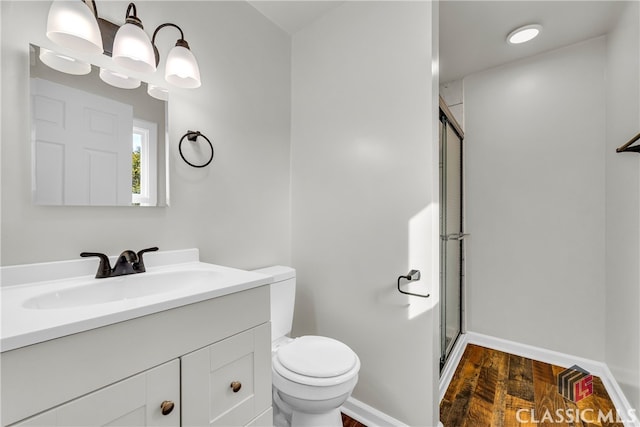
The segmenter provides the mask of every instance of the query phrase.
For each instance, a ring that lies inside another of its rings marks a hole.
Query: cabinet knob
[[[161,403],[161,410],[162,414],[166,416],[167,415],[171,413],[174,408],[175,404],[171,401],[166,400]]]
[[[241,382],[237,381],[233,381],[230,385],[230,386],[235,394],[236,393],[240,390],[242,386]]]

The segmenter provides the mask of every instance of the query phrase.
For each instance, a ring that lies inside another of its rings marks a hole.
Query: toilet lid
[[[280,348],[277,353],[277,357],[282,366],[291,371],[303,376],[321,378],[328,378],[341,375],[351,370],[356,364],[357,358],[355,354],[348,346],[341,342],[331,338],[316,336],[304,336],[296,339],[291,343]]]

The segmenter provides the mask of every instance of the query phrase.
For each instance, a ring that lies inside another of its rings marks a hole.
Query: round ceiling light
[[[542,28],[542,26],[538,24],[533,24],[520,27],[511,32],[507,37],[507,41],[511,44],[519,44],[524,43],[533,39],[538,36]]]

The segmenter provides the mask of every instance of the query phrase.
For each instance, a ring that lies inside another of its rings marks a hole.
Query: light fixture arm
[[[152,43],[155,43],[155,39],[157,34],[159,30],[165,27],[170,26],[174,27],[180,31],[180,39],[184,40],[184,35],[182,29],[178,26],[176,24],[170,23],[166,23],[159,25],[155,30],[152,37]]]
[[[98,19],[98,15],[97,6],[95,2],[95,0],[80,0],[82,1],[87,5],[95,17],[97,19]]]
[[[155,30],[153,34],[151,42],[154,49],[156,64],[157,67],[159,63],[159,52],[156,46],[155,41],[156,36],[160,29],[167,27],[173,27],[177,29],[180,33],[180,38],[176,41],[176,46],[181,46],[186,48],[190,50],[190,48],[186,40],[184,40],[184,34],[182,30],[178,25],[171,23],[165,23],[158,26]]]
[[[137,9],[134,3],[130,3],[127,8],[125,18],[125,22],[128,23],[135,25],[143,29],[143,26],[141,21],[137,16]]]

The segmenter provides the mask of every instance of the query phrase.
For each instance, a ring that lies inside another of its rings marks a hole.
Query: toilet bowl
[[[358,380],[360,361],[355,352],[345,344],[332,338],[317,336],[288,337],[291,330],[295,297],[295,270],[288,267],[275,266],[255,271],[275,277],[271,286],[272,358],[272,370],[274,425],[278,427],[305,427],[309,426],[342,427],[340,408],[351,394]]]

